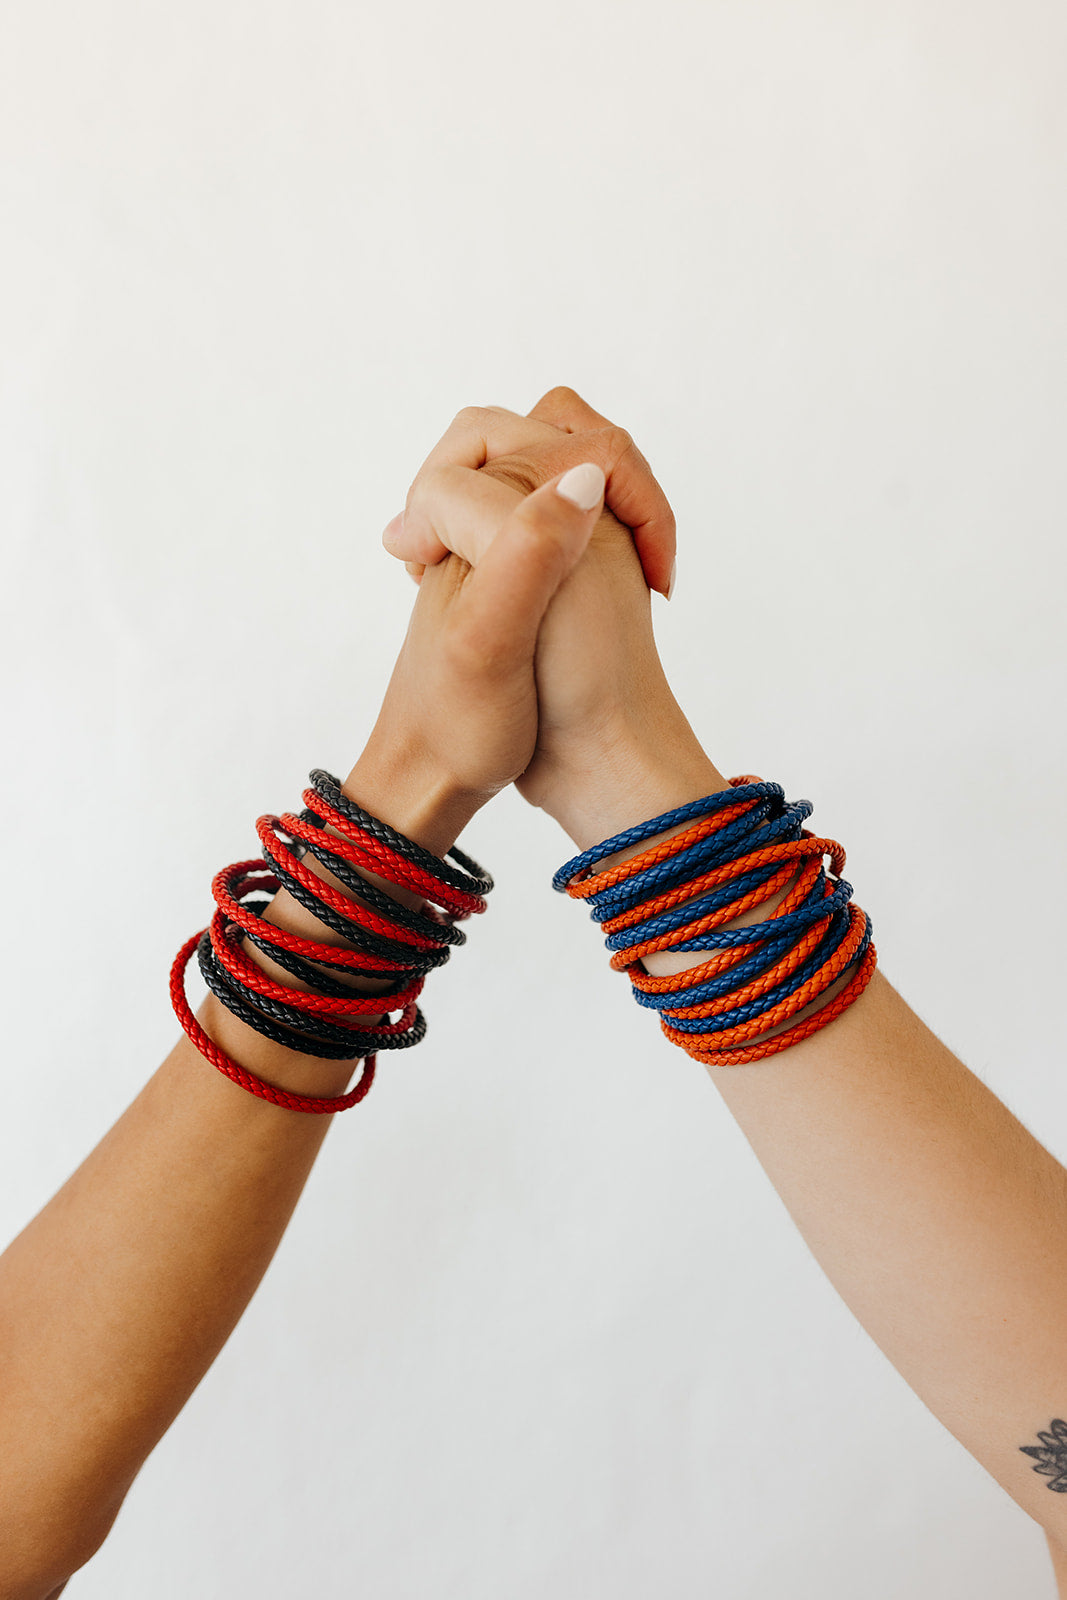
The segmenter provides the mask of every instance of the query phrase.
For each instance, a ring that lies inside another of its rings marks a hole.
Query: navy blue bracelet
[[[780,785],[769,783],[758,783],[717,792],[662,814],[644,823],[628,829],[572,858],[555,873],[552,881],[554,889],[562,893],[574,879],[587,873],[590,867],[612,855],[680,825],[703,818],[717,811],[746,800],[774,795],[784,800],[784,791]]]
[[[670,1025],[677,1030],[699,1034],[715,1034],[764,1016],[815,975],[830,957],[823,955],[817,960],[810,958],[775,990],[748,1003],[706,1019],[686,1019],[670,1018]],[[853,962],[862,960],[871,941],[872,928],[868,919],[865,931],[853,958]],[[828,977],[809,998],[814,999],[836,981],[836,975]]]
[[[588,897],[594,920],[602,921],[636,908],[645,901],[714,868],[725,866],[749,854],[754,849],[800,838],[802,822],[810,815],[813,808],[810,801],[798,801],[779,815],[763,823],[745,827],[750,819],[744,818],[722,830],[694,843],[666,861],[658,863],[625,881]]]
[[[682,952],[700,950],[714,951],[752,943],[788,930],[802,933],[823,916],[847,904],[852,894],[852,886],[841,878],[832,893],[816,904],[806,901],[800,907],[784,916],[736,929],[707,930],[684,942],[671,942],[670,950]],[[632,930],[628,929],[605,939],[606,947],[613,951],[625,949],[634,944]]]
[[[830,959],[843,942],[848,930],[850,920],[847,910],[840,916],[840,923],[794,973],[763,995],[742,1005],[708,1018],[688,1018],[670,1017],[671,1025],[680,1031],[696,1033],[719,1032],[766,1014],[816,974]],[[861,960],[871,939],[872,929],[868,918],[866,931],[852,960]],[[702,1002],[687,1000],[680,1005],[678,995],[657,998],[669,998],[673,1004],[658,1009],[668,1012]],[[836,980],[830,977],[826,986]]]
[[[863,991],[876,963],[869,916],[850,905],[853,886],[840,875],[845,853],[831,840],[819,841],[823,856],[830,855],[836,878],[821,865],[813,872],[812,834],[802,826],[814,809],[810,801],[787,802],[781,785],[732,779],[730,788],[661,814],[575,856],[554,874],[553,887],[587,902],[592,920],[604,924],[614,969],[629,971],[638,1003],[658,1013],[666,1033],[699,1059],[734,1064],[762,1058],[823,1027]],[[746,900],[757,900],[791,863],[805,875],[801,900],[792,887],[780,908],[765,920],[739,928],[714,925],[735,920]],[[712,976],[693,981],[686,972],[655,978],[643,968],[640,957],[658,949],[705,954],[695,967],[710,968]],[[773,1013],[769,1026],[788,1021],[850,973],[844,988],[827,1006],[769,1039],[760,1038],[760,1019]],[[722,825],[714,821],[693,841],[693,824],[739,803],[748,804],[744,814]],[[632,860],[598,873],[596,864],[649,840],[656,841]],[[708,1017],[681,1017],[676,1013],[718,1002],[725,1008]],[[702,890],[698,883],[714,870],[728,881]],[[779,847],[771,862],[758,858],[767,847]],[[750,994],[762,977],[770,986],[762,993]]]

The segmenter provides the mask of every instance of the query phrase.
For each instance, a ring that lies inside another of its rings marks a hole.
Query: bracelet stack
[[[484,910],[493,879],[455,846],[444,861],[364,811],[343,793],[337,779],[322,769],[313,770],[300,814],[262,815],[255,824],[263,855],[222,868],[211,884],[217,910],[209,926],[186,941],[174,960],[170,980],[172,1003],[186,1033],[208,1061],[249,1092],[292,1110],[329,1113],[349,1108],[365,1096],[373,1081],[378,1050],[407,1048],[423,1039],[427,1023],[416,1002],[428,971],[443,964],[466,937],[454,924]],[[364,1062],[358,1085],[341,1096],[303,1096],[272,1086],[237,1064],[213,1043],[192,1013],[184,991],[184,973],[194,949],[206,984],[229,1010],[261,1034],[308,1056]],[[281,887],[354,949],[304,940],[263,919],[262,910]],[[307,992],[276,984],[241,948],[245,936],[279,965],[311,986]],[[361,876],[359,868],[424,897],[424,909],[413,911]],[[311,962],[322,963],[345,975],[380,979],[389,985],[375,994],[356,989],[319,971]],[[301,862],[308,851],[361,900],[357,901],[333,888]],[[345,1018],[382,1017],[386,1020],[366,1029],[345,1025]]]
[[[696,1059],[714,1065],[736,1065],[756,1061],[786,1049],[828,1025],[860,996],[873,974],[877,959],[869,916],[851,902],[852,886],[840,877],[846,854],[837,842],[815,836],[801,825],[814,808],[808,800],[787,804],[782,786],[747,776],[730,779],[730,788],[649,820],[573,857],[553,876],[554,889],[590,902],[592,918],[603,926],[613,969],[628,972],[637,1002],[659,1012],[664,1035]],[[653,976],[641,965],[643,957],[662,950],[713,952],[702,964],[673,975]],[[768,1039],[747,1042],[796,1016],[856,965],[845,988],[817,1012]],[[797,879],[769,919],[735,930],[724,925],[786,888]],[[611,869],[595,872],[597,862],[684,824],[682,831]],[[834,877],[824,871],[823,856],[830,856]]]

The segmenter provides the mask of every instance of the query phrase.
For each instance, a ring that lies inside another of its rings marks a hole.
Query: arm
[[[1067,1493],[1053,1492],[1023,1447],[1039,1448],[1053,1418],[1067,1418],[1067,1173],[1020,1122],[928,1029],[878,971],[856,1003],[820,1033],[745,1068],[708,1066],[709,1074],[834,1287],[922,1400],[1047,1534],[1062,1579],[1067,1543]],[[580,850],[665,810],[728,786],[699,743],[666,682],[652,636],[649,594],[627,529],[605,510],[589,549],[557,594],[540,633],[537,658],[540,729],[536,756],[516,787],[555,818]],[[478,561],[520,497],[569,450],[606,448],[607,505],[616,510],[611,458],[629,439],[567,388],[548,393],[529,414],[530,439],[518,455],[511,439],[494,455],[492,413],[482,414],[490,448],[478,460],[457,441],[453,461],[499,481],[464,495],[461,480],[439,495],[435,481],[416,478],[409,501],[421,543],[406,544],[406,529],[392,529],[389,545],[402,559],[424,560],[428,521],[446,546]],[[644,962],[653,973],[697,965],[699,955],[661,953]],[[765,919],[786,891],[731,923],[735,927]],[[849,970],[809,1011],[827,1004],[852,975]],[[661,493],[650,479],[647,505]]]
[[[196,1386],[236,1324],[275,1252],[332,1118],[299,1114],[252,1096],[215,1070],[184,1035],[139,1096],[66,1184],[0,1257],[0,1600],[46,1600],[101,1545],[139,1468]],[[589,537],[598,509],[583,511],[549,491],[530,498],[528,515],[495,567],[444,563],[422,589],[378,722],[344,787],[366,809],[441,856],[482,803],[524,769],[532,751],[537,724],[532,657],[539,624],[552,592]],[[274,1043],[240,1021],[209,993],[198,1013],[207,1034],[233,1059],[270,1083],[311,1095],[339,1095],[353,1072],[353,1061],[324,1061]],[[271,922],[322,943],[345,944],[282,889],[268,907]],[[279,983],[306,987],[246,940],[245,951]],[[343,886],[309,855],[305,863],[343,893]]]
[[[1039,1447],[1038,1438],[1067,1408],[1067,1172],[916,1015],[877,970],[867,989],[844,1014],[814,1036],[750,1066],[705,1068],[830,1281],[917,1395],[1051,1538],[1067,1542],[1067,1495],[1055,1492],[1020,1447]],[[573,791],[577,816],[561,796],[555,814],[581,849],[641,819],[725,786],[710,762],[701,783],[686,777],[696,753],[679,744],[665,756],[680,773],[676,783],[663,775],[664,753],[629,749],[626,784]],[[699,955],[664,952],[644,959],[650,972],[676,972],[698,963]],[[735,927],[765,919],[780,895],[736,919]],[[633,773],[645,787],[640,808],[629,801]],[[845,984],[851,969],[808,1012],[825,1005]]]
[[[92,1556],[108,1532],[135,1475],[226,1341],[269,1265],[333,1117],[292,1113],[246,1093],[213,1068],[183,1034],[156,1074],[82,1165],[0,1258],[0,1595],[5,1600],[39,1600]],[[197,1013],[206,1032],[234,1059],[271,1083],[313,1096],[342,1094],[354,1063],[317,1060],[270,1041],[235,1017],[210,993]],[[442,855],[455,821],[447,805],[396,801],[375,813]],[[282,889],[269,907],[269,921],[320,942],[343,943]],[[352,772],[345,788],[370,810],[388,789],[388,773],[366,762]],[[246,941],[245,951],[282,984],[304,986]]]

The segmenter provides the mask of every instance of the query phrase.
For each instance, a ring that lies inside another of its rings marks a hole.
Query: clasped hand
[[[675,520],[666,497],[628,433],[596,412],[568,387],[550,390],[525,417],[498,407],[462,409],[415,476],[403,515],[390,524],[382,540],[418,582],[419,592],[377,723],[351,781],[373,810],[367,784],[401,805],[416,830],[420,804],[436,818],[430,848],[446,849],[475,811],[509,783],[556,818],[581,848],[640,818],[632,813],[681,773],[702,793],[715,774],[669,688],[652,635],[650,586],[668,594],[674,567]],[[599,465],[606,479],[602,499],[586,512],[555,491],[563,474],[585,461]]]

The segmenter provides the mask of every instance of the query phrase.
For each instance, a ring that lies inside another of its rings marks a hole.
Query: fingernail
[[[402,534],[405,513],[401,512],[388,523],[382,535],[382,543],[389,550]]]
[[[665,598],[669,601],[672,597],[675,588],[676,578],[677,562],[676,558],[672,565],[671,573],[669,579]]]
[[[557,493],[584,511],[591,509],[599,503],[604,493],[606,478],[600,467],[594,463],[584,463],[571,469],[562,476],[556,486]]]

